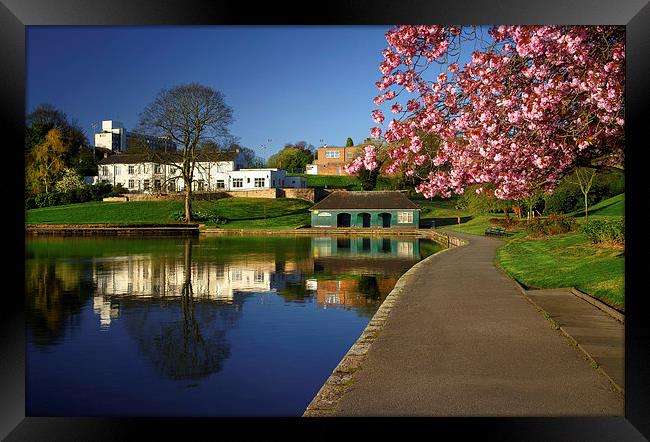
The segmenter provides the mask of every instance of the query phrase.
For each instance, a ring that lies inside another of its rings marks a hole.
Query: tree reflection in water
[[[78,322],[78,315],[89,299],[94,289],[93,283],[85,275],[89,274],[82,266],[33,260],[27,260],[25,272],[25,305],[27,329],[36,345],[51,345],[61,342],[66,332],[66,327],[73,326]]]
[[[148,301],[138,308],[130,309],[124,317],[128,331],[137,343],[141,352],[161,376],[176,380],[197,380],[218,372],[222,369],[223,363],[230,355],[231,345],[226,336],[241,314],[241,305],[243,301],[239,296],[230,304],[195,299],[192,286],[191,272],[192,266],[192,239],[186,239],[184,246],[184,277],[180,297],[162,301],[160,305],[153,305]],[[127,300],[125,308],[131,302]]]

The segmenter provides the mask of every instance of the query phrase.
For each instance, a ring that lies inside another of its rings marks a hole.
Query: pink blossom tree
[[[496,197],[502,199],[522,199],[539,190],[552,191],[560,179],[579,167],[623,168],[624,122],[625,34],[623,26],[500,26],[489,29],[490,41],[484,41],[475,27],[445,26],[397,26],[386,33],[388,47],[382,52],[384,60],[379,67],[383,75],[376,85],[381,92],[373,101],[378,107],[385,103],[396,116],[386,126],[384,113],[378,108],[371,113],[376,125],[371,131],[372,138],[382,137],[390,160],[385,170],[390,173],[402,168],[412,175],[424,169],[428,171],[416,189],[426,197],[462,194],[466,187],[473,186],[481,193],[483,184],[490,184]],[[368,146],[363,155],[346,168],[351,173],[376,167],[376,150]],[[462,66],[458,63],[461,45],[479,41],[481,49],[473,52],[471,60]],[[423,150],[420,134],[434,133],[442,141],[434,153]],[[436,63],[444,70],[436,76],[430,73]]]

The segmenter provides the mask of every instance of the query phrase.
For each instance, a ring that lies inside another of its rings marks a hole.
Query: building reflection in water
[[[325,308],[352,308],[375,307],[392,289],[401,275],[418,260],[420,255],[419,240],[415,238],[337,237],[312,237],[311,247],[316,278],[310,278],[305,281],[306,290],[315,294],[318,303]],[[332,277],[327,275],[337,275]]]
[[[419,244],[419,239],[415,238],[393,238],[361,237],[314,237],[311,241],[311,247],[313,258],[336,256],[355,256],[365,258],[392,258],[396,257],[414,260],[418,260],[420,255]]]
[[[401,274],[419,260],[420,251],[419,240],[414,238],[324,237],[312,237],[310,256],[280,258],[272,253],[256,255],[252,260],[249,255],[229,256],[226,261],[202,260],[191,261],[191,242],[188,242],[190,256],[160,256],[143,254],[106,258],[96,261],[92,269],[92,278],[95,284],[93,308],[102,329],[106,329],[121,315],[118,299],[169,300],[179,297],[188,277],[191,281],[193,300],[197,302],[208,301],[221,304],[233,304],[237,293],[278,293],[287,300],[303,302],[314,297],[317,303],[325,308],[338,307],[348,308],[373,306],[390,291]]]
[[[103,261],[93,268],[93,279],[97,286],[94,296],[95,313],[101,316],[101,324],[110,325],[110,319],[115,319],[115,306],[111,306],[109,299],[135,297],[142,299],[168,299],[181,296],[184,282],[185,264],[181,261],[165,257],[158,257],[143,255],[132,255]],[[190,264],[190,275],[194,300],[213,301],[219,303],[232,304],[236,292],[267,292],[276,291],[273,286],[275,267],[273,262],[243,262],[226,263],[202,262]]]

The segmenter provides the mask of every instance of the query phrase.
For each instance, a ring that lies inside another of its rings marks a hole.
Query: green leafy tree
[[[37,106],[26,118],[25,150],[30,151],[44,140],[48,132],[52,129],[58,129],[61,133],[61,140],[67,151],[64,159],[67,165],[72,165],[73,161],[79,154],[81,147],[89,145],[88,140],[85,134],[78,124],[76,120],[69,120],[66,114],[52,105],[45,103]]]
[[[351,137],[348,137],[346,141],[346,147],[350,147],[354,146],[354,143]]]
[[[245,159],[248,168],[260,168],[264,167],[265,161],[262,157],[257,156],[255,151],[253,149],[246,147],[240,147],[242,153]]]
[[[32,151],[32,161],[29,166],[27,173],[28,178],[31,182],[32,188],[38,192],[43,190],[47,193],[52,190],[52,186],[58,179],[66,167],[64,159],[68,151],[62,140],[61,130],[56,129],[51,129],[47,134],[44,140],[34,147]]]
[[[500,212],[502,211],[506,214],[515,202],[510,200],[500,200],[495,197],[493,191],[493,186],[489,185],[484,185],[482,186],[477,185],[467,188],[465,191],[459,198],[459,206],[466,210],[472,214],[477,215]],[[479,187],[483,187],[483,191],[479,193],[475,192]]]
[[[283,169],[290,173],[294,173],[303,172],[307,164],[311,163],[314,158],[314,151],[313,146],[308,145],[304,142],[299,142],[294,144],[288,143],[285,146],[280,152],[270,156],[267,162],[268,167]]]

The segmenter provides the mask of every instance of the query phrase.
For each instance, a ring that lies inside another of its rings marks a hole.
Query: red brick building
[[[344,165],[350,162],[360,154],[361,150],[361,146],[344,147],[331,146],[327,147],[319,147],[317,153],[317,158],[312,165],[307,165],[307,173],[322,175],[348,175],[344,169]],[[314,172],[309,172],[310,168]]]

